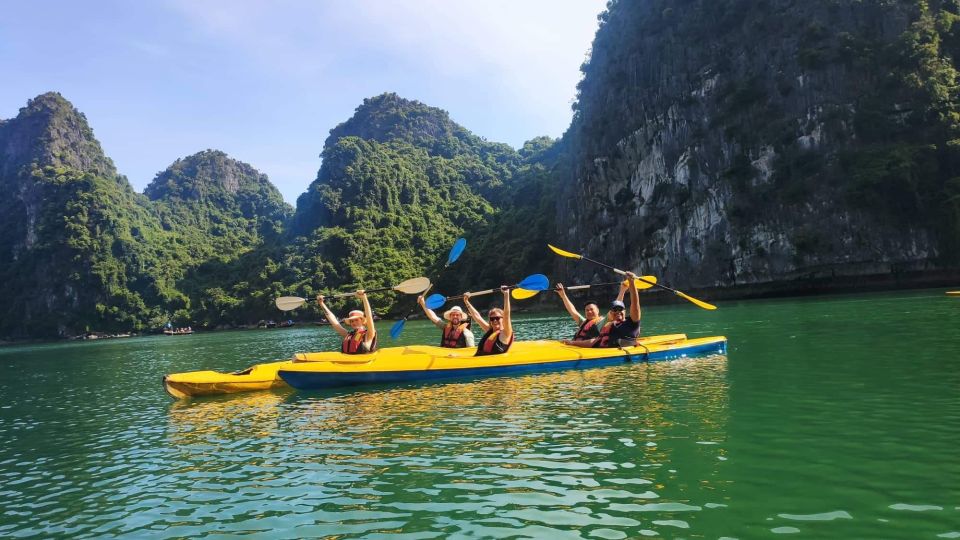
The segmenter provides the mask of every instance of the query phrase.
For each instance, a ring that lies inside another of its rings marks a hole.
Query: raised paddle
[[[589,258],[582,255],[562,250],[548,243],[548,247],[555,253],[561,256],[571,258],[584,260],[608,268],[621,275],[626,275],[626,272],[604,263]],[[682,292],[658,283],[651,283],[655,286],[670,291],[684,299],[706,310],[716,310],[716,306],[692,297]],[[643,277],[638,277],[639,280],[646,281]]]
[[[635,279],[636,286],[638,290],[647,289],[653,286],[658,279],[654,276],[642,276]],[[531,298],[541,291],[522,289],[518,288],[511,291],[511,295],[514,299],[521,300]],[[564,287],[565,290],[570,291],[586,289],[593,287],[597,287],[618,284],[627,284],[627,280],[618,281],[612,282]],[[552,290],[558,290],[556,286]]]
[[[544,274],[532,274],[517,284],[508,287],[512,290],[522,289],[539,292],[550,288],[549,280]],[[438,294],[433,294],[426,298],[426,306],[431,309],[436,309],[441,307],[448,301],[463,298],[463,294],[456,296],[448,297]],[[471,297],[486,295],[501,290],[498,288],[469,293]]]
[[[390,287],[385,287],[365,290],[366,293],[380,292],[390,290],[394,290],[406,294],[419,294],[431,286],[430,279],[423,277],[418,277],[404,281],[397,285]],[[300,307],[305,304],[308,300],[300,297],[281,297],[276,299],[275,303],[278,309],[282,311],[289,311]],[[343,293],[329,296],[325,298],[339,298],[353,295],[356,293]]]
[[[446,264],[444,266],[445,269],[458,260],[458,259],[465,249],[466,245],[466,240],[463,238],[458,238],[450,250]],[[397,339],[402,332],[407,320],[417,309],[412,309],[403,318],[392,325],[389,334],[392,339]],[[429,287],[421,292],[425,294]]]

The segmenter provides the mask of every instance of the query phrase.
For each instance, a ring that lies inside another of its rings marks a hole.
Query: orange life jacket
[[[590,331],[598,324],[601,318],[597,317],[597,318],[586,320],[581,324],[578,330],[573,339],[576,340],[585,340],[593,338],[594,336],[590,335]]]
[[[443,330],[440,346],[450,348],[461,348],[466,347],[466,337],[463,332],[469,327],[469,323],[465,322],[455,326],[448,321]]]
[[[507,352],[507,351],[514,340],[515,335],[512,335],[508,343],[504,344],[499,341],[500,330],[489,330],[482,338],[477,351],[476,356],[496,354],[501,354]]]
[[[345,354],[362,354],[371,352],[376,349],[376,336],[373,340],[368,349],[364,344],[365,338],[367,332],[366,329],[356,329],[345,335],[343,339],[341,352]]]

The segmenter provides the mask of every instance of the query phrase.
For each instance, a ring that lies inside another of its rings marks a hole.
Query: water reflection
[[[301,504],[304,493],[311,493],[314,522],[294,528],[303,535],[334,525],[356,533],[426,530],[441,534],[512,535],[570,534],[577,529],[603,536],[615,533],[629,536],[679,526],[678,516],[704,510],[704,504],[720,502],[717,493],[727,411],[726,358],[715,358],[428,384],[311,393],[266,392],[170,406],[170,443],[190,454],[195,474],[231,472],[231,465],[242,461],[241,471],[258,473],[257,487],[265,497]],[[690,493],[701,492],[705,498],[691,504]],[[684,472],[669,464],[684,462]],[[208,489],[218,484],[207,478]]]

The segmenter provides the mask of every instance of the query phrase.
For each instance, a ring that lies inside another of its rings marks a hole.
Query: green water
[[[684,305],[646,308],[643,332],[729,336],[729,356],[546,374],[326,392],[276,391],[173,403],[160,387],[163,373],[211,368],[232,370],[302,351],[335,348],[332,330],[312,327],[0,348],[0,537],[225,537],[249,532],[265,538],[373,538],[524,537],[547,538],[760,538],[794,534],[798,538],[960,538],[960,298],[946,298],[940,290],[897,294],[727,303],[714,313]],[[572,332],[572,322],[560,315],[519,318],[518,338],[560,337]],[[436,330],[419,322],[408,324],[401,343],[435,342]]]

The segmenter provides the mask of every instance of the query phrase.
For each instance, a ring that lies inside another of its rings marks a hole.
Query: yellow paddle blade
[[[709,310],[715,310],[718,308],[713,305],[703,301],[699,300],[679,291],[675,291],[677,295],[704,309]]]
[[[636,287],[639,290],[647,289],[653,287],[657,282],[657,278],[654,276],[640,276],[635,279]],[[622,283],[626,285],[629,283],[625,279]]]
[[[582,255],[577,254],[565,251],[558,248],[552,245],[548,244],[548,247],[555,253],[561,256],[570,258],[581,259]]]
[[[513,299],[520,300],[527,299],[533,297],[541,291],[523,289],[521,288],[516,288],[511,291],[511,295]]]

